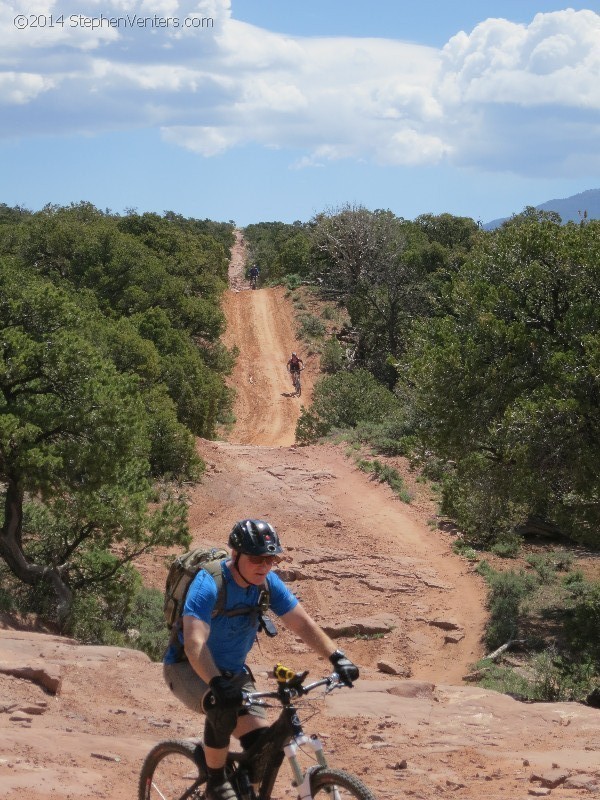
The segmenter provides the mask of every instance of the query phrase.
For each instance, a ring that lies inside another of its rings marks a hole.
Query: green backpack
[[[164,606],[164,617],[170,631],[179,626],[187,592],[192,581],[202,568],[213,577],[217,586],[217,599],[212,614],[213,618],[221,614],[228,616],[236,616],[246,614],[258,614],[261,630],[265,627],[265,615],[269,608],[270,598],[268,583],[266,582],[260,586],[259,600],[256,606],[225,610],[227,594],[226,586],[222,576],[221,562],[229,557],[229,551],[224,548],[213,547],[213,548],[196,548],[175,558],[171,564],[166,579]]]

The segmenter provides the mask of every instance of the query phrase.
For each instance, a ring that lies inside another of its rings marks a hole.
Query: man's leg
[[[239,740],[254,732],[268,727],[268,722],[263,717],[250,714],[246,714],[238,717],[237,722],[232,734]],[[206,744],[207,732],[205,732],[205,744],[204,749],[207,767],[219,769],[225,766],[227,755],[229,751],[229,740],[226,747],[211,747]],[[212,731],[207,733],[209,741],[212,741]]]
[[[206,800],[233,800],[235,794],[231,785],[226,779],[224,770],[229,749],[229,742],[232,734],[241,741],[243,749],[247,749],[255,740],[255,731],[268,726],[265,710],[259,706],[240,711],[236,709],[219,711],[215,710],[207,710],[204,740],[204,745],[208,774]],[[244,691],[251,692],[257,690],[250,674],[244,674],[237,677]]]
[[[192,668],[188,661],[170,665],[164,665],[163,671],[166,682],[173,694],[189,709],[206,715],[204,742],[204,749],[208,774],[206,800],[237,800],[232,785],[226,780],[224,769],[228,751],[229,739],[237,724],[237,709],[217,711],[216,709],[206,713],[202,702],[209,690],[208,685],[202,681]]]
[[[225,768],[231,734],[235,730],[237,722],[237,709],[226,709],[213,708],[206,710],[206,719],[204,733],[204,749],[207,766],[207,778],[206,800],[236,800],[235,793],[225,774]]]

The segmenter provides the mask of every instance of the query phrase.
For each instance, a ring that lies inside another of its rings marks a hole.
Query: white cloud
[[[165,140],[184,147],[203,156],[208,157],[214,156],[224,152],[236,141],[236,137],[230,138],[222,131],[216,128],[197,126],[175,126],[170,128],[164,128],[161,132]]]
[[[529,26],[491,19],[479,24],[469,36],[463,33],[452,38],[443,50],[444,62],[438,92],[451,104],[514,103],[530,107],[552,104],[577,107],[589,107],[591,100],[600,111],[600,92],[597,88],[600,80],[600,16],[592,11],[576,11],[570,10],[537,15]]]
[[[441,161],[528,173],[540,168],[556,172],[580,169],[597,162],[596,145],[600,106],[600,16],[592,11],[540,13],[527,25],[500,19],[484,20],[469,33],[459,32],[442,50],[386,39],[338,37],[301,38],[276,34],[232,19],[230,0],[78,0],[62,0],[59,11],[95,18],[117,16],[125,22],[90,29],[82,26],[16,30],[11,20],[19,13],[32,13],[26,0],[13,0],[0,6],[0,26],[9,32],[0,55],[0,104],[8,135],[27,136],[41,127],[32,123],[53,106],[43,98],[48,91],[64,110],[65,133],[159,126],[164,139],[208,158],[247,142],[302,151],[294,166],[302,168],[347,158],[391,165],[435,164]],[[46,0],[36,6],[35,13],[48,15],[59,10],[58,0]],[[143,21],[154,16],[180,20],[180,26],[152,26]],[[183,25],[184,20],[199,21],[211,19],[213,25],[202,28]],[[61,118],[52,119],[52,132],[60,133]],[[91,95],[96,109],[90,126]]]
[[[28,103],[34,99],[37,95],[53,86],[53,81],[40,75],[28,73],[17,73],[5,72],[0,74],[0,105],[22,105]]]
[[[454,159],[459,163],[513,171],[523,174],[584,174],[600,165],[597,145],[600,105],[600,16],[592,11],[569,10],[536,15],[530,25],[519,25],[503,20],[485,20],[469,34],[461,33],[451,39],[443,51],[443,64],[435,93],[444,105],[446,120],[452,121],[453,133],[448,125],[447,134],[454,145]]]

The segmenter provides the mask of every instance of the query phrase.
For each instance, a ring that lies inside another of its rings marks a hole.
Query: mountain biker
[[[258,264],[253,264],[251,268],[249,273],[250,277],[250,283],[255,285],[259,275],[260,275],[260,271],[257,265]]]
[[[262,707],[241,708],[242,692],[255,692],[254,677],[245,662],[255,640],[259,624],[256,614],[243,613],[243,607],[257,607],[261,585],[268,584],[270,609],[278,616],[283,624],[317,653],[330,660],[341,680],[349,685],[360,676],[358,669],[309,615],[281,579],[271,571],[283,551],[277,532],[269,523],[262,520],[246,519],[236,523],[229,536],[228,545],[231,549],[231,558],[221,562],[222,577],[226,585],[226,604],[223,610],[242,609],[242,614],[231,616],[221,614],[210,617],[218,596],[214,577],[202,569],[190,584],[183,610],[182,647],[171,646],[164,656],[164,677],[173,694],[189,708],[205,714],[204,741],[208,777],[205,800],[236,800],[235,792],[225,775],[225,766],[231,734],[238,738],[245,751],[254,745],[268,724]]]
[[[303,368],[304,370],[304,365],[302,359],[298,356],[296,352],[292,352],[291,356],[287,363],[287,368],[292,378],[292,382],[294,385],[294,372],[298,375]]]

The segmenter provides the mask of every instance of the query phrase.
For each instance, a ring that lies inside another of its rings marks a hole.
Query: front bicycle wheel
[[[201,800],[205,797],[204,790],[207,777],[201,746],[190,740],[167,740],[156,745],[147,756],[142,766],[139,784],[139,800]]]
[[[375,800],[374,794],[356,777],[341,770],[324,768],[314,772],[311,777],[311,795],[316,800],[351,800]]]

